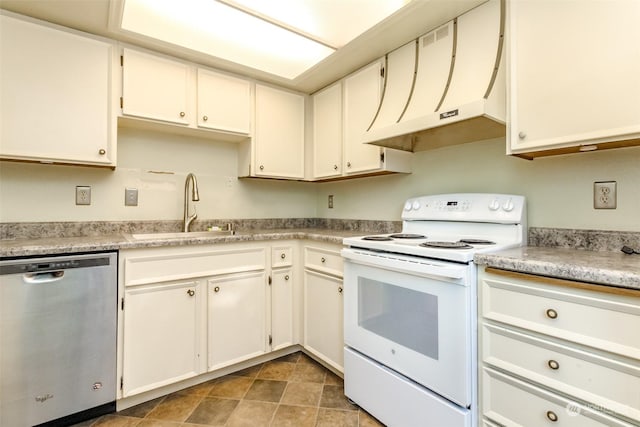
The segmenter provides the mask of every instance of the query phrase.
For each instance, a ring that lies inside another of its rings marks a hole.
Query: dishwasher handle
[[[23,280],[25,283],[32,284],[48,283],[53,282],[60,280],[64,277],[64,270],[58,270],[56,271],[52,271],[37,273],[27,273],[23,275]]]

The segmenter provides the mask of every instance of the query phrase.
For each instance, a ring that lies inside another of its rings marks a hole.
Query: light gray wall
[[[137,129],[120,128],[118,138],[118,165],[115,171],[93,168],[4,162],[0,163],[0,222],[58,221],[182,219],[185,175],[193,171],[197,176],[201,201],[197,203],[198,216],[202,219],[314,217],[316,208],[315,184],[272,180],[237,179],[237,148],[235,144]],[[92,206],[75,206],[75,185],[90,185],[92,189]],[[139,205],[135,207],[124,207],[124,187],[139,188]]]
[[[463,192],[493,192],[519,194],[527,196],[529,226],[589,229],[640,231],[640,147],[548,157],[529,161],[505,155],[505,139],[501,138],[416,153],[413,157],[413,173],[409,175],[395,175],[319,184],[317,213],[321,217],[399,220],[404,200],[410,197],[431,194]],[[593,205],[593,182],[617,180],[618,206],[616,210],[594,210]],[[334,209],[327,209],[327,197],[330,193],[334,195]]]
[[[636,231],[640,231],[640,147],[550,157],[529,161],[506,156],[504,139],[485,141],[417,153],[413,155],[413,174],[363,178],[322,184],[236,178],[237,149],[235,144],[123,127],[119,132],[118,151],[118,168],[114,171],[91,168],[0,162],[0,222],[181,219],[182,215],[184,180],[189,171],[197,174],[202,199],[197,205],[199,217],[204,219],[231,218],[318,217],[356,219],[399,220],[404,199],[419,195],[458,192],[494,192],[522,194],[528,198],[529,226]],[[594,210],[592,202],[593,181],[617,180],[618,190],[618,208],[614,210]],[[93,205],[75,206],[75,185],[92,185]],[[124,207],[124,187],[139,188],[139,207]],[[327,209],[328,194],[334,194],[335,209]],[[173,174],[155,174],[148,171],[169,172]]]

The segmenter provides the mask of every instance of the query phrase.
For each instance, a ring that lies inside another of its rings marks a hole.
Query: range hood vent
[[[408,151],[417,151],[505,136],[506,132],[505,123],[505,79],[503,62],[504,18],[504,0],[491,0],[385,56],[385,79],[383,93],[376,115],[363,138],[364,143]]]

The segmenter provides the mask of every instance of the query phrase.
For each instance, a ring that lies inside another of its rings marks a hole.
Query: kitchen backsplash
[[[127,233],[180,232],[182,228],[182,221],[176,220],[166,220],[150,221],[92,221],[70,222],[24,222],[0,223],[0,239],[31,239],[38,238],[100,236]],[[388,233],[400,231],[402,226],[401,221],[350,220],[315,218],[272,218],[268,219],[227,219],[197,220],[192,223],[191,231],[206,231],[208,227],[217,226],[222,227],[231,222],[237,231],[248,231],[255,230],[315,228],[356,231],[361,231],[365,233]]]
[[[0,223],[0,239],[4,240],[67,237],[88,237],[130,233],[176,232],[181,231],[182,222],[174,220],[166,221],[102,221],[80,222],[34,222]],[[232,219],[198,220],[192,224],[192,231],[203,231],[212,226],[223,227],[230,222],[237,231],[244,232],[256,230],[301,229],[323,229],[360,232],[364,234],[380,234],[398,232],[402,229],[402,221],[386,221],[318,218],[271,218],[267,219]],[[528,246],[557,247],[593,251],[618,251],[625,245],[640,250],[640,232],[634,232],[530,227],[528,231]]]

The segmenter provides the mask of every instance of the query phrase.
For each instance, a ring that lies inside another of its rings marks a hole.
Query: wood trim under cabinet
[[[623,288],[614,286],[593,284],[589,283],[556,278],[551,277],[500,269],[492,267],[485,267],[485,272],[501,276],[524,280],[535,281],[542,284],[566,287],[616,295],[636,297],[640,297],[640,289]]]

